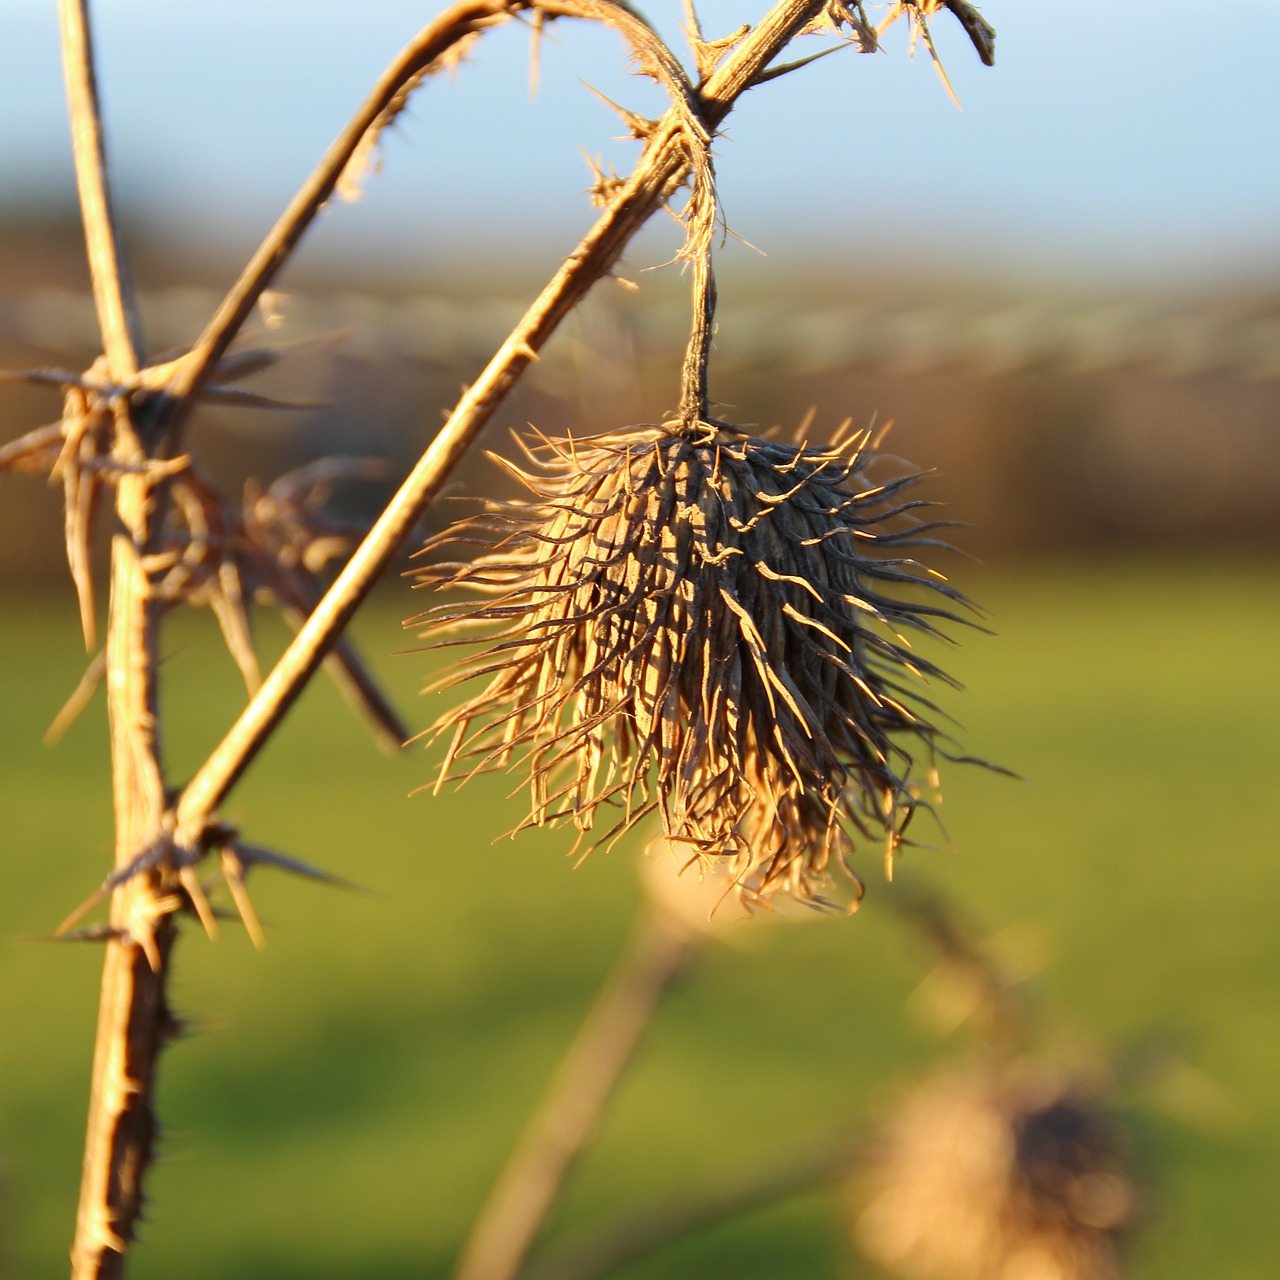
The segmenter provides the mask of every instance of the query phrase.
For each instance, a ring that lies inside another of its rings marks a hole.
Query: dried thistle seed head
[[[889,860],[920,797],[914,757],[931,758],[938,732],[917,689],[937,668],[912,653],[906,632],[932,632],[960,598],[939,576],[910,557],[937,526],[912,515],[923,504],[904,495],[914,476],[871,482],[866,432],[841,445],[818,449],[751,438],[705,423],[702,435],[652,425],[588,439],[522,441],[528,470],[504,463],[532,493],[532,501],[496,502],[428,545],[481,546],[477,559],[422,569],[422,582],[468,589],[487,599],[433,609],[409,621],[438,644],[462,643],[477,629],[489,647],[463,663],[446,683],[486,677],[485,687],[432,726],[452,735],[440,780],[518,764],[528,770],[532,809],[523,826],[567,819],[600,844],[657,811],[666,838],[691,851],[691,861],[728,860],[738,894],[749,903],[781,890],[816,901],[833,858],[847,866],[855,835],[885,840]]]
[[[1121,1270],[1116,1245],[1118,1235],[1134,1218],[1136,1192],[1123,1168],[1124,1136],[1090,1085],[1027,1068],[985,1069],[942,1075],[910,1095],[880,1133],[877,1151],[861,1182],[855,1238],[864,1252],[892,1274],[915,1280],[1118,1280]]]

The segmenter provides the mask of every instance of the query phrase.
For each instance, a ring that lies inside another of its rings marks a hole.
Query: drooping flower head
[[[485,686],[433,726],[452,734],[440,780],[517,764],[528,772],[531,806],[525,825],[567,820],[598,842],[609,840],[656,811],[667,839],[697,860],[728,859],[738,893],[749,903],[784,889],[806,900],[818,897],[833,859],[847,864],[857,836],[885,840],[889,860],[919,798],[918,755],[930,765],[938,734],[921,682],[942,673],[912,651],[908,632],[933,632],[961,598],[942,577],[913,558],[937,527],[913,515],[925,503],[906,496],[914,474],[872,482],[867,432],[838,445],[811,447],[752,438],[717,423],[698,433],[651,425],[593,438],[524,441],[525,469],[504,462],[533,499],[492,503],[429,544],[481,547],[475,559],[424,568],[423,583],[466,589],[483,597],[460,606],[440,606],[410,620],[428,639],[457,644],[480,631],[488,646],[463,662],[448,684],[479,677]]]

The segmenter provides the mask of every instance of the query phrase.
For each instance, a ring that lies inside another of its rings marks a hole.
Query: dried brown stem
[[[968,36],[982,63],[987,66],[993,66],[996,35],[995,30],[967,0],[942,0],[942,4],[955,16]]]
[[[949,978],[950,1004],[959,1006],[960,1019],[971,1018],[978,1037],[996,1052],[1016,1051],[1025,1046],[1032,1020],[1032,1009],[1016,975],[993,954],[955,902],[936,890],[902,885],[890,900],[894,910],[934,952],[939,963],[934,975],[943,972]],[[958,1000],[957,988],[965,994]]]
[[[551,334],[596,280],[607,274],[633,235],[677,188],[690,164],[683,112],[674,106],[657,124],[636,169],[614,195],[604,213],[545,288],[468,391],[235,724],[189,784],[179,803],[179,837],[194,838],[286,713],[338,635],[451,472]],[[783,0],[767,14],[702,90],[703,119],[709,132],[719,126],[738,98],[798,31],[823,10],[825,0]]]
[[[777,1153],[748,1172],[717,1176],[698,1188],[623,1213],[613,1220],[591,1225],[555,1243],[542,1257],[520,1272],[520,1280],[597,1280],[694,1233],[844,1177],[855,1168],[866,1150],[862,1132],[852,1128],[817,1138],[787,1153]],[[1028,1009],[1016,992],[1013,981],[975,939],[971,926],[945,898],[927,891],[908,891],[904,886],[888,900],[907,924],[916,930],[946,964],[961,967],[982,990],[980,1033],[999,1055],[1017,1047],[1025,1033]]]
[[[693,257],[692,326],[682,371],[679,418],[685,429],[692,429],[709,417],[708,369],[710,353],[715,331],[716,288],[709,245]]]
[[[63,705],[46,731],[44,739],[45,746],[52,746],[59,742],[67,731],[88,705],[104,680],[106,667],[106,650],[100,650],[91,660],[76,687]]]
[[[152,1098],[157,1056],[174,1029],[165,994],[169,957],[176,935],[171,913],[180,905],[165,872],[159,869],[128,878],[111,896],[111,938],[107,941],[72,1273],[76,1280],[123,1275],[124,1257],[142,1206],[142,1178],[151,1160],[155,1126]],[[161,829],[166,797],[158,754],[155,632],[159,609],[142,564],[154,532],[155,502],[148,475],[123,475],[117,487],[117,515],[122,527],[113,540],[106,662],[116,828],[115,866],[127,866]],[[120,461],[141,462],[141,450],[133,433],[119,428],[118,453],[136,452]]]
[[[190,409],[193,395],[207,380],[259,300],[335,190],[351,160],[369,132],[403,89],[452,47],[523,6],[500,0],[463,0],[430,24],[399,54],[265,238],[167,386],[166,427],[175,431]]]
[[[365,666],[355,648],[340,637],[324,661],[325,670],[346,702],[367,719],[380,748],[390,754],[400,750],[412,736],[412,731],[402,721],[397,711]],[[281,570],[276,584],[281,612],[288,625],[296,631],[301,629],[314,606],[305,582]]]
[[[168,959],[176,934],[171,915],[177,901],[156,872],[131,878],[113,894],[101,992],[81,1190],[72,1253],[72,1274],[77,1280],[120,1276],[142,1203],[142,1179],[151,1161],[155,1128],[152,1094],[157,1057],[174,1026],[166,1000]],[[113,541],[106,662],[116,831],[116,867],[128,864],[159,828],[166,800],[157,741],[155,629],[158,611],[142,562],[152,540],[156,515],[146,453],[134,430],[127,402],[113,405],[115,436],[112,461],[122,467],[116,506],[120,528]],[[109,377],[120,383],[136,375],[142,356],[140,330],[112,212],[92,55],[92,42],[86,0],[62,0],[60,7],[64,62],[76,171],[90,267]]]
[[[704,1186],[682,1192],[679,1196],[639,1208],[571,1236],[520,1274],[521,1280],[597,1280],[688,1235],[821,1186],[845,1175],[854,1167],[861,1153],[858,1133],[837,1131],[835,1135],[816,1139],[797,1151],[775,1155],[744,1175],[736,1170],[710,1179]]]
[[[0,447],[0,470],[27,471],[47,470],[60,453],[64,438],[63,422],[59,421],[34,429]]]
[[[82,212],[94,295],[105,352],[112,376],[120,382],[137,372],[141,359],[142,339],[132,285],[123,262],[116,222],[113,215],[100,110],[93,59],[93,47],[87,0],[60,0],[59,9],[63,48],[63,62],[78,190]]]
[[[111,934],[106,946],[81,1190],[72,1258],[74,1280],[123,1275],[125,1253],[142,1208],[142,1178],[151,1161],[155,1127],[152,1098],[157,1058],[174,1029],[166,998],[169,955],[177,934],[171,914],[179,904],[165,872],[156,870],[130,878],[111,895]],[[147,475],[122,476],[117,489],[117,513],[122,527],[113,540],[106,664],[116,828],[115,865],[126,866],[160,829],[166,798],[158,752],[155,633],[159,611],[142,563],[153,534],[155,504]],[[137,445],[132,433],[120,432],[123,441]]]
[[[509,1280],[518,1275],[524,1260],[545,1226],[572,1165],[593,1134],[604,1111],[649,1022],[660,997],[684,967],[697,944],[694,933],[668,913],[647,910],[617,968],[610,975],[574,1039],[482,1211],[460,1260],[455,1280]]]

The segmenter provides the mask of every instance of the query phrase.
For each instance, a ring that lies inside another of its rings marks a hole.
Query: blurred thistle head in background
[[[868,431],[821,448],[756,439],[705,421],[693,429],[667,424],[589,438],[521,442],[529,470],[501,461],[534,496],[492,503],[427,546],[480,546],[475,560],[429,565],[419,572],[423,584],[468,589],[483,599],[429,610],[408,622],[438,644],[488,642],[443,682],[488,677],[481,691],[437,720],[433,732],[453,734],[439,780],[515,765],[528,768],[532,809],[522,826],[568,819],[599,845],[657,811],[666,837],[693,866],[728,863],[733,888],[748,906],[780,891],[821,902],[833,859],[847,867],[855,836],[883,841],[888,865],[921,795],[918,755],[930,773],[940,736],[919,684],[943,673],[912,651],[907,632],[935,633],[963,600],[943,577],[911,557],[940,526],[915,515],[926,502],[905,495],[916,476],[899,472],[876,482]],[[863,886],[849,868],[854,901]]]
[[[1119,1233],[1133,1222],[1136,1190],[1122,1163],[1128,1143],[1117,1119],[1104,1110],[1095,1087],[1061,1075],[1014,1066],[945,1073],[915,1090],[884,1125],[864,1175],[856,1181],[856,1241],[866,1255],[892,1273],[913,1280],[1117,1280],[1121,1273],[1117,1244]]]

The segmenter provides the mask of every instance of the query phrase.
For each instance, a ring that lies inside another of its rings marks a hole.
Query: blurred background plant
[[[858,920],[729,933],[669,992],[545,1243],[550,1266],[590,1224],[701,1179],[723,1194],[698,1231],[615,1269],[616,1275],[876,1275],[849,1251],[848,1191],[818,1188],[846,1169],[822,1134],[834,1125],[863,1153],[870,1121],[924,1081],[887,1126],[880,1182],[855,1178],[862,1244],[885,1266],[913,1257],[907,1234],[885,1243],[895,1132],[943,1097],[992,1123],[1051,1109],[1078,1079],[1139,1126],[1145,1190],[1114,1221],[1145,1228],[1122,1255],[1136,1275],[1258,1277],[1280,1246],[1267,1206],[1280,1146],[1280,955],[1272,926],[1280,684],[1264,660],[1279,633],[1280,273],[1272,230],[1280,198],[1264,135],[1269,9],[1252,14],[1256,40],[1207,42],[1191,4],[1115,6],[1097,2],[1058,13],[1000,15],[1002,68],[984,81],[954,26],[931,24],[963,116],[936,85],[927,58],[829,59],[746,100],[719,152],[730,227],[770,256],[724,247],[715,395],[764,426],[846,411],[894,419],[893,449],[944,474],[930,487],[968,527],[955,540],[986,560],[957,575],[998,631],[943,660],[970,688],[955,704],[969,744],[1026,775],[1026,786],[952,769],[941,815],[954,850],[916,851]],[[183,947],[175,995],[200,1033],[174,1049],[160,1082],[165,1134],[136,1275],[395,1275],[445,1271],[641,895],[623,849],[571,874],[554,833],[483,847],[521,817],[504,781],[433,801],[402,799],[431,769],[424,757],[378,758],[317,687],[229,806],[237,826],[380,891],[369,898],[254,885],[271,946],[259,956],[235,938]],[[548,32],[537,100],[528,103],[527,32],[487,39],[453,85],[434,85],[390,134],[360,209],[335,208],[269,300],[259,324],[273,342],[335,334],[257,379],[265,395],[325,403],[290,413],[210,406],[196,424],[202,465],[223,493],[329,454],[376,456],[400,475],[589,214],[571,144],[623,167],[616,121],[560,70],[571,62],[611,99],[643,108],[653,87],[614,76],[617,38]],[[98,956],[39,942],[102,875],[110,819],[101,708],[91,704],[51,756],[35,749],[85,664],[65,577],[60,506],[40,485],[8,479],[0,512],[6,622],[0,630],[0,768],[8,880],[2,911],[0,1089],[0,1268],[40,1275],[64,1247],[75,1190]],[[187,345],[259,232],[394,48],[425,16],[398,2],[329,12],[232,8],[207,16],[137,3],[102,28],[102,71],[129,245],[152,349]],[[55,23],[33,2],[7,11],[0,95],[0,367],[85,367],[99,351],[64,133]],[[609,431],[672,404],[687,286],[666,262],[679,233],[655,224],[606,283],[571,318],[491,426]],[[983,1009],[983,974],[1043,966],[1036,1085],[938,1063],[938,1043],[900,1012],[933,1007],[944,1029]],[[174,617],[165,631],[170,774],[185,779],[243,700],[242,679],[199,617]],[[891,906],[904,878],[1022,930],[993,967],[930,954]],[[371,669],[412,721],[438,713],[413,701],[422,661],[391,656],[410,597],[392,580],[355,626]],[[47,388],[0,386],[5,441],[58,412]],[[339,495],[352,525],[377,509],[377,480]],[[510,167],[477,165],[486,120],[514,155]],[[468,460],[456,488],[480,492],[490,469]],[[708,32],[756,16],[704,6]],[[675,41],[675,5],[650,16]]]

